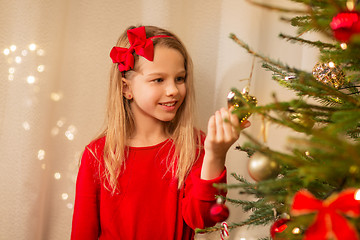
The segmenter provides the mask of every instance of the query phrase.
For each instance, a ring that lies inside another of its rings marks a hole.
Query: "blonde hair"
[[[200,132],[194,128],[194,106],[195,102],[193,80],[193,70],[192,61],[186,49],[183,44],[176,35],[166,30],[153,26],[145,26],[147,38],[159,35],[168,35],[172,38],[152,38],[154,46],[161,45],[178,50],[184,58],[184,62],[186,73],[186,96],[175,117],[172,121],[165,123],[165,130],[170,135],[175,147],[175,155],[169,161],[168,170],[172,171],[174,177],[178,179],[178,188],[181,188],[194,163],[197,159],[196,152],[200,145]],[[104,187],[109,186],[112,193],[119,189],[117,180],[123,169],[125,169],[126,149],[126,141],[131,135],[135,129],[134,117],[130,108],[130,102],[123,95],[123,89],[122,76],[126,78],[131,78],[132,70],[127,71],[122,75],[118,68],[118,64],[112,64],[110,72],[110,81],[107,102],[107,112],[105,129],[99,137],[106,136],[103,155],[104,163]],[[120,37],[117,42],[116,46],[128,48],[130,45],[127,36],[127,30],[136,27],[132,26],[127,29]],[[134,52],[135,64],[135,70],[138,57]]]

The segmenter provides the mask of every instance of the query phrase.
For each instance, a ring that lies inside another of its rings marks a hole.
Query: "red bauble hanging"
[[[270,232],[272,239],[277,240],[285,240],[285,238],[281,238],[277,237],[277,234],[280,233],[284,232],[287,228],[287,222],[290,220],[288,219],[281,218],[274,222],[270,229]]]
[[[220,198],[218,198],[217,201],[217,203],[212,206],[210,210],[210,216],[213,221],[218,222],[222,222],[226,220],[229,216],[229,211],[228,207],[224,204],[222,199]]]
[[[360,32],[360,13],[356,11],[347,11],[345,12],[341,12],[336,15],[332,20],[330,24],[331,29],[333,30],[334,36],[338,41],[344,42],[348,42],[354,34],[359,34]]]

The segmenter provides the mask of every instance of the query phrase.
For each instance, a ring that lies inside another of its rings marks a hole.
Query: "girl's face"
[[[180,52],[174,49],[159,45],[154,48],[154,61],[149,61],[142,57],[135,63],[137,68],[131,80],[127,81],[127,88],[133,97],[131,104],[131,109],[138,124],[147,121],[163,122],[170,121],[175,117],[177,111],[183,102],[186,94],[186,84],[185,86],[186,71],[184,65],[184,59]]]

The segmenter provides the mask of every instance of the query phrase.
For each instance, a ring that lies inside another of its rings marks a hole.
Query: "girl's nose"
[[[166,95],[169,96],[173,96],[177,95],[179,91],[177,86],[175,82],[176,81],[169,81],[169,84],[167,84],[166,91]]]

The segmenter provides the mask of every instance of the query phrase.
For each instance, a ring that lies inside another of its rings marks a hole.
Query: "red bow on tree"
[[[355,229],[347,220],[343,215],[351,217],[360,217],[360,212],[359,189],[347,189],[340,193],[329,197],[329,198],[323,201],[316,199],[311,193],[306,190],[301,190],[297,192],[294,198],[291,211],[292,215],[299,215],[317,212],[317,216],[312,224],[306,231],[304,240],[326,240],[331,238],[329,237],[334,237],[339,240],[360,240]]]

